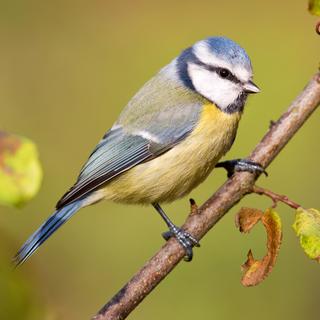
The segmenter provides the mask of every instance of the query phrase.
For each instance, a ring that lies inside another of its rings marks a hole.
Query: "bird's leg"
[[[264,173],[267,177],[268,175],[264,168],[258,163],[245,159],[232,159],[234,160],[229,160],[221,162],[220,162],[214,167],[221,167],[227,170],[227,174],[230,178],[235,172],[240,171],[246,171],[252,173],[257,173],[259,174]]]
[[[162,235],[165,240],[169,240],[171,237],[175,237],[180,244],[181,244],[184,249],[186,254],[185,257],[185,261],[191,261],[193,257],[193,252],[192,248],[195,246],[199,247],[200,245],[198,241],[191,235],[174,224],[173,223],[165,213],[161,207],[158,203],[152,203],[153,206],[157,211],[163,219],[169,228],[169,231],[163,233]]]

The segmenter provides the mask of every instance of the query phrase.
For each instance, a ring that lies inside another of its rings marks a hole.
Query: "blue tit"
[[[253,74],[250,60],[245,50],[232,40],[224,37],[211,37],[196,43],[186,49],[176,58],[162,69],[137,92],[124,109],[113,126],[103,137],[91,154],[87,162],[83,167],[75,184],[57,203],[56,210],[49,218],[28,240],[16,255],[15,260],[17,265],[22,263],[36,251],[41,244],[80,209],[104,199],[131,204],[151,204],[160,214],[170,229],[165,238],[174,236],[184,248],[189,261],[192,257],[192,247],[199,244],[194,237],[172,223],[159,204],[173,201],[184,196],[206,179],[219,160],[230,148],[233,143],[248,94],[261,91],[252,81]],[[245,161],[241,164],[249,170],[256,165]]]

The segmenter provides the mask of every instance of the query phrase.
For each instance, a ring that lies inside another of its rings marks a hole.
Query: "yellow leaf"
[[[311,14],[315,15],[320,16],[320,0],[309,0],[309,10]]]
[[[21,206],[36,195],[40,187],[42,179],[42,171],[38,156],[37,148],[33,142],[26,138],[8,133],[0,132],[0,204],[11,206]]]
[[[312,259],[314,259],[320,262],[320,212],[315,209],[305,209],[301,207],[297,209],[296,214],[295,220],[293,226],[293,228],[300,239],[300,243],[303,249],[308,256]]]

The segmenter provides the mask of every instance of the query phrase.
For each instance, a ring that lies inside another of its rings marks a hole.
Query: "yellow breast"
[[[207,177],[221,157],[228,151],[232,144],[235,137],[238,124],[240,117],[240,113],[227,114],[221,111],[213,104],[206,104],[203,108],[199,122],[195,129],[186,139],[164,154],[148,162],[136,166],[112,181],[103,189],[104,198],[120,202],[149,204],[155,202],[170,202],[187,194]]]

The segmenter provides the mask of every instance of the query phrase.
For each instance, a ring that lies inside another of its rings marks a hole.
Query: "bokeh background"
[[[57,200],[74,181],[82,164],[105,131],[112,125],[121,110],[139,87],[184,48],[205,37],[212,35],[225,35],[239,42],[248,51],[253,63],[256,83],[262,88],[262,93],[249,99],[236,141],[227,158],[245,157],[266,131],[270,121],[278,118],[317,69],[319,63],[320,37],[313,31],[316,19],[307,12],[307,1],[186,1],[41,1],[0,1],[0,129],[28,136],[37,143],[44,171],[44,182],[38,196],[22,209],[0,208],[0,319],[88,319],[114,294],[163,243],[160,233],[165,230],[164,224],[151,207],[126,206],[104,202],[83,210],[61,229],[22,267],[12,273],[9,262],[22,243],[51,213]],[[320,265],[305,256],[291,228],[295,212],[283,206],[278,207],[284,226],[284,238],[277,264],[272,273],[260,286],[245,289],[240,283],[240,267],[250,247],[258,258],[264,255],[266,237],[262,227],[255,228],[250,235],[241,235],[234,226],[234,215],[241,206],[253,206],[263,209],[270,205],[270,200],[249,195],[235,208],[203,239],[192,263],[182,263],[172,273],[131,315],[129,319],[262,319],[319,319]],[[319,110],[310,119],[268,169],[269,178],[261,177],[259,184],[289,196],[306,207],[320,208],[319,185]],[[226,180],[225,172],[217,170],[190,195],[200,204]],[[183,223],[189,208],[187,198],[164,207],[176,223]]]

